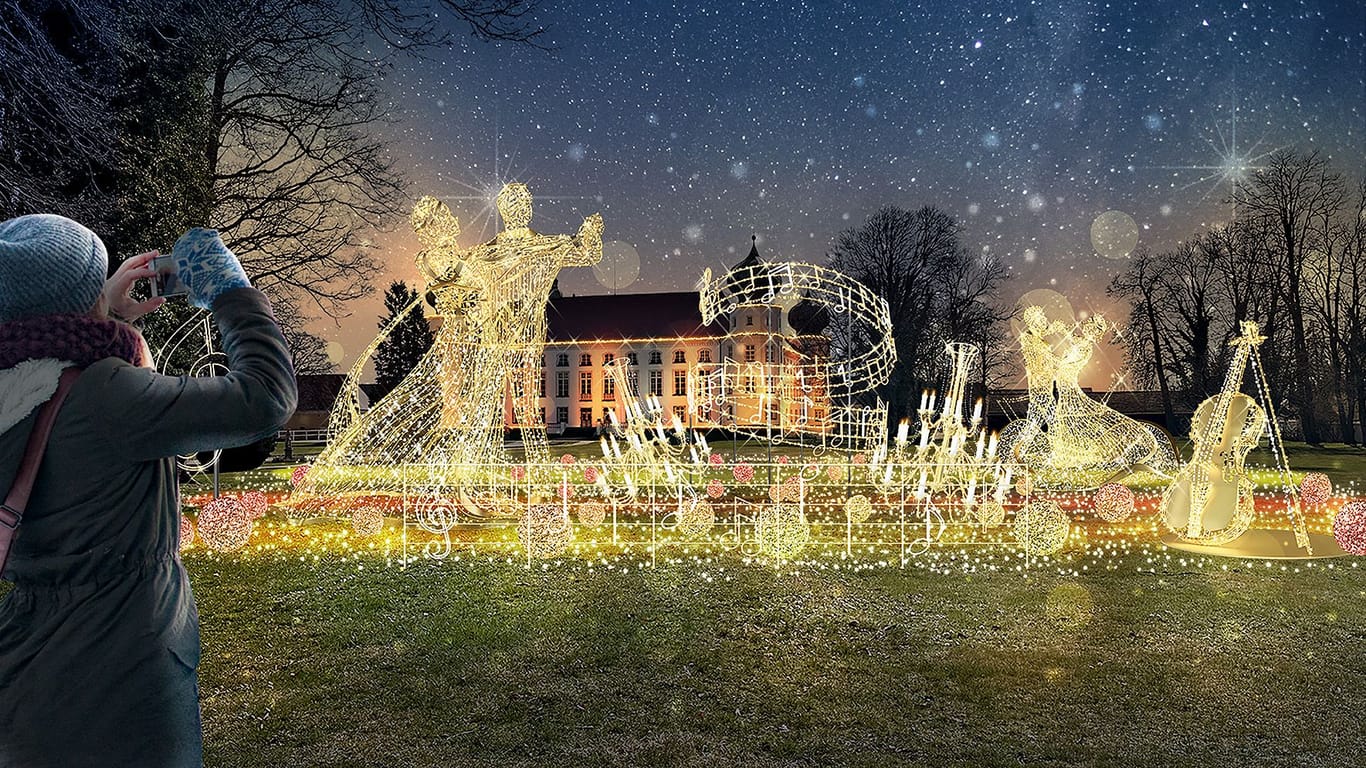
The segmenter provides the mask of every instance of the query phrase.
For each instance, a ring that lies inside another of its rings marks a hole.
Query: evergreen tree
[[[401,382],[417,364],[433,344],[434,336],[419,305],[409,312],[378,347],[375,354],[376,384],[376,401],[385,396]],[[387,326],[411,303],[420,295],[401,281],[394,281],[385,292],[384,302],[388,313],[379,324],[380,329]]]

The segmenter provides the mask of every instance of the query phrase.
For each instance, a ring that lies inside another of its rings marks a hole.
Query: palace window
[[[661,352],[657,350],[652,350],[650,353],[650,364],[654,365],[658,365],[662,363]]]
[[[744,362],[752,363],[756,361],[756,350],[755,345],[747,344],[743,346]]]
[[[590,353],[580,353],[579,363],[580,367],[590,367],[592,364],[592,357]]]
[[[590,400],[592,397],[592,373],[589,371],[584,371],[580,373],[580,387],[579,400]]]
[[[580,427],[592,427],[593,423],[592,408],[581,408],[579,413],[580,421]]]
[[[561,398],[567,398],[569,395],[569,377],[567,371],[557,371],[556,378],[556,397]]]
[[[633,366],[638,365],[637,353],[633,352],[628,352],[627,354],[628,364]]]
[[[704,348],[698,351],[698,361],[704,363],[708,363],[712,362],[709,348]]]
[[[686,370],[676,370],[673,372],[674,396],[686,396],[687,374]]]
[[[612,353],[605,353],[603,363],[604,367],[613,363],[615,359],[615,355]]]
[[[610,375],[604,375],[603,384],[603,399],[614,399],[615,393],[615,379]]]
[[[673,361],[675,364],[679,364],[686,363],[686,352],[681,349],[674,351]]]
[[[673,415],[681,422],[687,422],[686,413],[686,408],[682,405],[676,405],[672,407]]]
[[[569,357],[568,353],[559,353],[556,357],[556,363],[557,367],[567,367],[569,364]]]
[[[568,418],[569,410],[567,406],[560,406],[556,408],[556,423],[567,425],[568,423]]]
[[[650,394],[657,396],[662,396],[663,392],[663,379],[661,370],[651,370],[649,374],[649,388]]]

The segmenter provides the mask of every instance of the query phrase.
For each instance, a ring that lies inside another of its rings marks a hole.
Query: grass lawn
[[[765,567],[673,565],[622,574],[571,563],[544,571],[500,564],[423,562],[404,570],[339,562],[235,560],[192,554],[188,561],[203,620],[201,679],[208,766],[603,766],[1174,765],[1340,766],[1360,763],[1360,714],[1366,707],[1366,570],[1345,559],[1295,573],[1239,561],[1139,574],[1141,554],[1115,572],[1067,578],[1039,574],[933,575],[914,569],[855,574],[813,569],[784,574]]]

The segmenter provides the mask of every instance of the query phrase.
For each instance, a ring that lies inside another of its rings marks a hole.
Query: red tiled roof
[[[565,296],[551,300],[547,308],[548,332],[547,342],[551,343],[573,341],[654,338],[671,338],[725,335],[728,329],[724,317],[708,325],[703,323],[699,307],[698,292],[666,292],[605,295]]]

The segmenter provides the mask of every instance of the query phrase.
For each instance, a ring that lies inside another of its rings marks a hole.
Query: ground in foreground
[[[1366,570],[1345,559],[1302,570],[1235,561],[1148,573],[1141,554],[1113,572],[1071,578],[1007,573],[944,576],[913,569],[854,574],[808,567],[791,574],[739,563],[677,564],[622,573],[570,562],[544,571],[506,564],[421,562],[405,570],[376,564],[192,557],[187,558],[203,619],[202,693],[209,766],[854,765],[1344,765],[1356,762],[1360,714],[1366,707]]]

